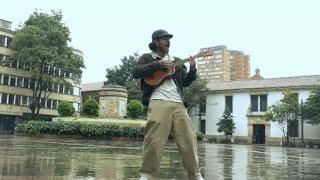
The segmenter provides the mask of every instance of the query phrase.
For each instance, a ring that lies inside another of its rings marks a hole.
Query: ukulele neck
[[[176,67],[177,66],[179,66],[187,62],[191,61],[191,58],[188,58],[175,62]],[[200,55],[196,55],[192,56],[193,60],[194,59],[201,57]]]

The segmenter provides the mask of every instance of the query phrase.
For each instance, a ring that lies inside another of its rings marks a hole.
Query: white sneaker
[[[200,180],[204,180],[204,179],[201,175],[199,179]]]

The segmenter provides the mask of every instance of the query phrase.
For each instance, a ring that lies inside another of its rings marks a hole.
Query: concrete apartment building
[[[199,52],[208,52],[213,55],[199,59],[197,65],[198,69],[198,73],[201,78],[206,78],[210,82],[233,81],[248,80],[250,76],[250,56],[240,51],[230,50],[229,51],[225,45],[220,45],[212,47],[205,48],[201,48]]]
[[[29,108],[31,97],[32,99],[32,88],[35,84],[35,80],[31,79],[31,73],[25,65],[15,60],[9,62],[9,57],[12,52],[10,45],[14,37],[14,31],[11,30],[11,22],[0,19],[0,131],[4,132],[8,130],[11,132],[16,120],[22,119],[28,116],[31,112]],[[40,115],[50,118],[58,115],[57,109],[58,105],[62,100],[72,102],[77,112],[81,111],[80,110],[81,97],[80,92],[80,85],[76,84],[71,73],[65,72],[60,68],[48,65],[47,70],[48,74],[54,76],[62,76],[73,85],[71,87],[67,87],[61,84],[55,83],[52,84],[52,89],[47,99],[41,99],[41,106]],[[83,55],[81,51],[77,50],[75,53]]]

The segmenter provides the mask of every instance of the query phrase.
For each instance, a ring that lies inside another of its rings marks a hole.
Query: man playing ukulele
[[[149,45],[151,52],[142,55],[134,69],[133,74],[134,78],[141,78],[142,101],[144,105],[148,105],[147,123],[145,129],[144,136],[142,162],[139,172],[142,179],[154,179],[159,169],[163,152],[169,135],[171,130],[179,151],[182,157],[183,166],[187,171],[189,179],[194,180],[202,180],[198,163],[196,133],[192,125],[187,112],[187,102],[183,94],[183,87],[189,86],[196,78],[196,68],[194,59],[191,57],[189,62],[190,64],[189,73],[185,65],[174,67],[173,59],[169,54],[170,40],[173,36],[164,30],[158,30],[152,33],[152,41]],[[144,78],[150,77],[157,71],[163,72],[174,71],[173,74],[164,78],[161,84],[154,86],[145,82]]]

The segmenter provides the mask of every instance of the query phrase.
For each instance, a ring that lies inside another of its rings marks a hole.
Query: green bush
[[[215,137],[211,136],[208,138],[208,143],[217,143],[218,141],[219,140]]]
[[[140,118],[138,117],[142,116],[143,111],[143,107],[142,103],[138,100],[132,100],[128,103],[127,108],[128,117],[133,119]]]
[[[231,140],[229,139],[223,139],[219,141],[219,143],[224,144],[231,144]]]
[[[45,134],[66,135],[80,135],[86,137],[110,138],[117,137],[125,137],[134,139],[138,139],[142,140],[144,136],[144,125],[139,124],[127,123],[102,122],[75,121],[29,121],[23,123],[17,124],[16,129],[16,134],[33,135]],[[203,140],[204,134],[197,132],[197,140]]]
[[[98,116],[99,105],[97,101],[95,99],[91,99],[89,100],[84,103],[82,113],[83,111],[83,115],[88,116]]]
[[[205,135],[201,132],[196,132],[197,136],[197,140],[203,140],[203,139]]]
[[[47,134],[68,135],[82,135],[88,137],[121,137],[136,138],[143,139],[144,126],[137,125],[133,124],[129,124],[105,123],[83,122],[65,121],[57,121],[53,122],[43,121],[29,121],[29,122],[17,124],[16,128],[16,132],[22,134],[31,135],[35,135],[43,133]]]
[[[67,116],[71,116],[75,113],[75,109],[72,104],[72,103],[65,101],[63,101],[59,103],[58,108],[58,112],[61,116],[65,117]]]

